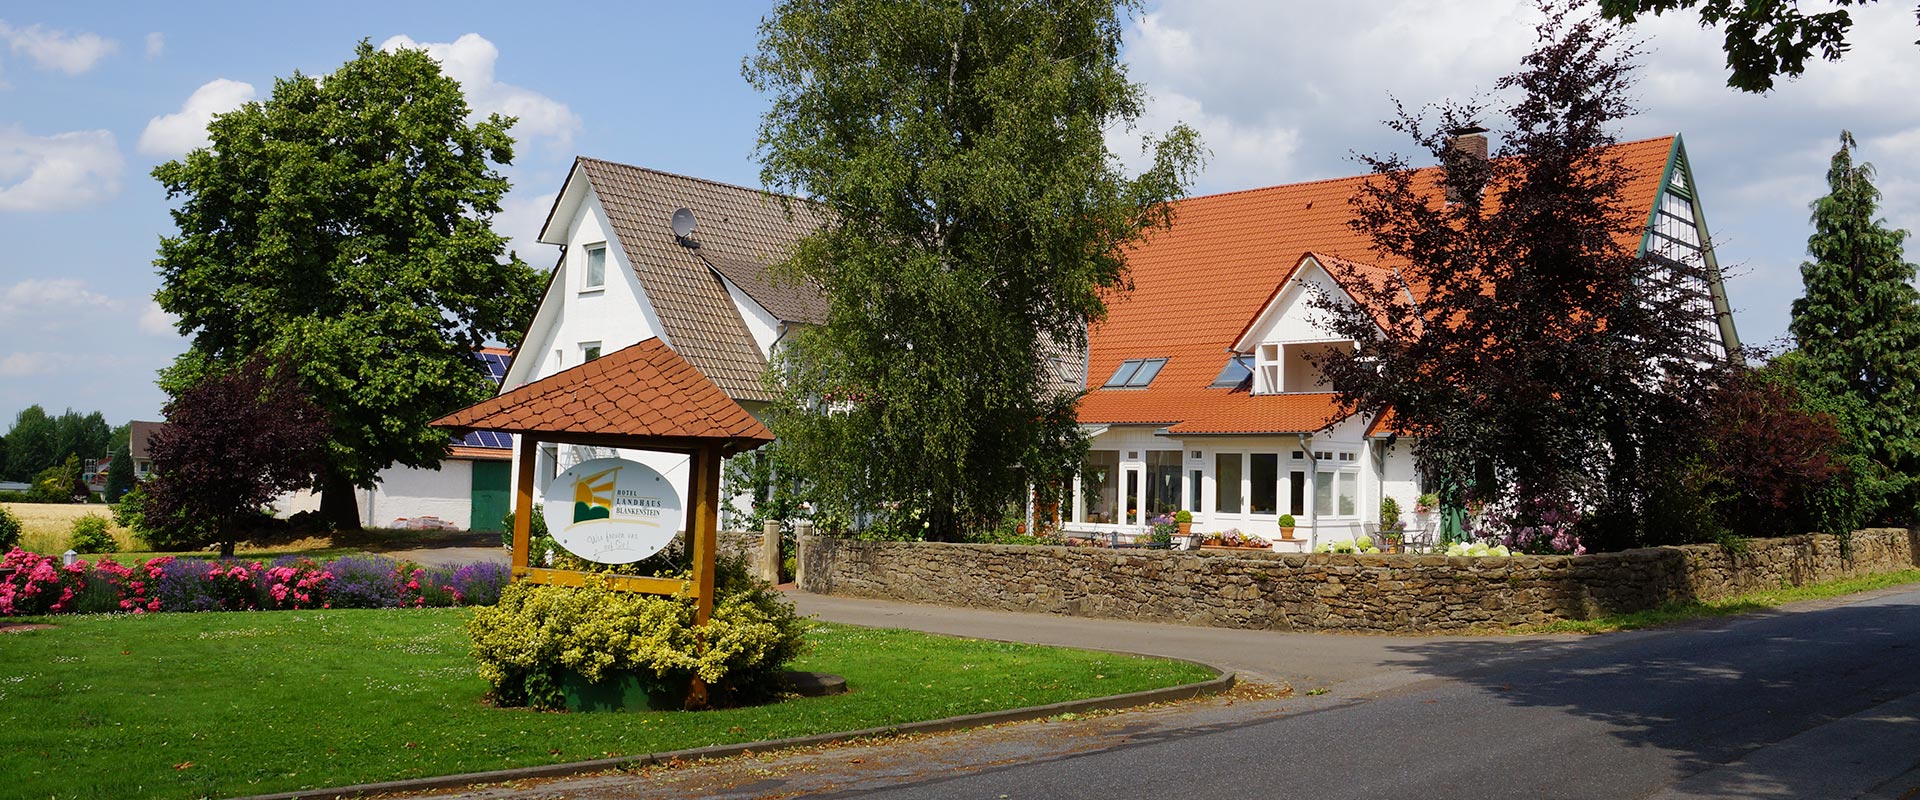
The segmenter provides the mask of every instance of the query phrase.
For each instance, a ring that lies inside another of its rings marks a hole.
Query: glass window
[[[1357,472],[1339,472],[1337,476],[1336,493],[1337,515],[1342,516],[1357,516]]]
[[[1203,471],[1196,469],[1190,471],[1189,478],[1190,482],[1189,501],[1190,510],[1199,511],[1203,506],[1202,497],[1203,485]]]
[[[607,250],[605,244],[586,247],[586,260],[583,289],[603,288],[605,282],[606,254]]]
[[[1252,369],[1247,356],[1233,355],[1228,358],[1227,362],[1211,384],[1209,388],[1224,388],[1231,389],[1240,387],[1252,377]]]
[[[1125,512],[1121,522],[1128,525],[1138,524],[1140,520],[1138,509],[1140,470],[1128,469],[1125,473],[1125,489],[1123,501]]]
[[[1147,495],[1145,499],[1146,510],[1149,517],[1164,514],[1170,514],[1180,509],[1182,463],[1180,451],[1155,450],[1146,452]]]
[[[1274,453],[1256,453],[1251,455],[1250,480],[1251,512],[1255,514],[1277,514],[1278,455]]]
[[[588,342],[581,344],[582,358],[582,363],[597,359],[602,354],[602,346],[600,342]]]
[[[1297,516],[1305,515],[1306,481],[1306,472],[1297,470],[1290,473],[1289,514]]]
[[[1136,360],[1128,360],[1123,362],[1104,385],[1106,387],[1124,386],[1140,368],[1141,361]]]
[[[1115,450],[1090,450],[1086,455],[1081,472],[1082,491],[1085,507],[1083,522],[1091,523],[1112,524],[1117,522],[1119,452]]]
[[[1242,482],[1243,462],[1242,453],[1217,453],[1216,458],[1215,480],[1216,494],[1215,506],[1217,512],[1228,514],[1242,514]]]
[[[1143,360],[1137,372],[1125,382],[1126,387],[1143,388],[1149,385],[1168,360],[1166,358]]]
[[[1314,477],[1313,498],[1313,506],[1316,514],[1331,515],[1333,508],[1333,495],[1334,473],[1326,471],[1317,471]]]

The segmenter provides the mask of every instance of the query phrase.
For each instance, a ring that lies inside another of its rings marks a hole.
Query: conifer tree
[[[1807,243],[1812,260],[1802,263],[1803,297],[1794,302],[1790,329],[1812,377],[1827,391],[1856,398],[1864,411],[1866,450],[1900,485],[1889,511],[1897,519],[1910,519],[1915,505],[1914,476],[1920,469],[1920,292],[1914,288],[1915,265],[1904,260],[1903,247],[1908,231],[1888,228],[1876,215],[1880,193],[1873,183],[1873,165],[1854,161],[1855,140],[1844,131],[1828,172],[1830,193],[1812,203],[1814,232]]]

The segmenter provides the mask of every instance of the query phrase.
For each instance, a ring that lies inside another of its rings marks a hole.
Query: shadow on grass
[[[1671,752],[1682,775],[1720,767],[1757,749],[1920,690],[1920,671],[1913,668],[1913,654],[1920,642],[1920,594],[1907,593],[1847,606],[1791,613],[1770,609],[1751,610],[1744,618],[1601,640],[1566,651],[1513,658],[1510,645],[1496,641],[1445,641],[1395,645],[1397,665],[1466,682],[1511,705],[1550,708],[1605,724],[1625,746]],[[1805,774],[1782,773],[1751,765],[1716,788],[1733,796],[1819,797],[1833,788]],[[1920,753],[1920,725],[1891,719],[1883,734],[1912,740],[1908,752]]]

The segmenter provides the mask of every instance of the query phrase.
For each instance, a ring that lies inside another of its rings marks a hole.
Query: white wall
[[[416,469],[396,465],[381,471],[379,484],[373,490],[358,490],[356,494],[361,525],[369,527],[393,527],[397,519],[424,516],[434,516],[462,530],[471,529],[472,462],[464,459],[447,459],[439,469]],[[318,511],[320,504],[319,494],[304,490],[281,497],[271,504],[277,516],[284,518],[305,511]]]
[[[560,202],[559,211],[573,210],[573,217],[562,225],[558,220],[552,229],[565,231],[567,254],[531,326],[521,354],[503,387],[502,392],[581,364],[581,343],[600,342],[603,355],[657,336],[670,345],[652,305],[584,172],[576,170],[567,193],[582,193],[576,202]],[[685,502],[688,483],[686,456],[620,450],[617,455],[644,463],[664,474]],[[592,454],[563,444],[559,452],[548,450],[536,464],[535,501],[543,501],[546,484],[551,476]],[[583,286],[587,246],[603,243],[609,248],[603,289],[588,289]],[[518,444],[516,436],[514,472],[517,476]],[[660,220],[663,232],[668,221]]]
[[[725,276],[720,276],[736,309],[753,339],[763,358],[771,361],[773,354],[773,348],[780,335],[780,321]]]
[[[1386,461],[1387,480],[1383,483],[1369,443],[1364,438],[1365,420],[1350,417],[1328,431],[1308,437],[1309,451],[1335,454],[1317,465],[1306,457],[1295,459],[1292,454],[1302,449],[1297,437],[1290,435],[1254,436],[1199,436],[1184,438],[1155,435],[1156,426],[1112,426],[1092,440],[1090,450],[1119,450],[1121,473],[1115,478],[1124,493],[1126,471],[1144,469],[1147,450],[1176,450],[1182,453],[1182,505],[1194,515],[1194,531],[1213,532],[1234,529],[1272,539],[1279,538],[1278,517],[1292,508],[1289,473],[1296,470],[1307,473],[1302,503],[1305,513],[1296,515],[1295,536],[1314,542],[1350,538],[1362,532],[1361,523],[1378,521],[1378,505],[1383,489],[1400,498],[1403,508],[1411,514],[1414,482],[1412,460],[1404,444],[1389,452]],[[1333,509],[1320,509],[1315,529],[1314,490],[1319,471],[1348,473],[1355,484],[1356,514],[1339,516]],[[1250,453],[1278,454],[1276,514],[1251,514],[1251,458]],[[1228,514],[1217,509],[1219,453],[1241,454],[1241,512]],[[1067,522],[1066,528],[1083,531],[1137,530],[1130,519],[1119,526]],[[1086,501],[1076,480],[1071,509],[1062,507],[1069,520],[1081,518]],[[1190,473],[1197,468],[1202,472],[1201,497],[1196,505],[1190,497]],[[1353,461],[1338,461],[1339,452],[1353,454]]]

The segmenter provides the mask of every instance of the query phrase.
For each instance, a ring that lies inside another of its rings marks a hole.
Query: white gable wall
[[[654,337],[672,346],[626,251],[617,238],[600,201],[583,172],[576,170],[564,200],[556,205],[556,214],[572,213],[571,219],[553,219],[547,228],[548,242],[564,231],[566,255],[532,324],[521,351],[502,387],[503,392],[583,363],[582,343],[598,342],[604,355]],[[536,466],[535,496],[539,502],[549,481],[562,470],[589,458],[617,455],[644,463],[662,473],[685,499],[688,482],[688,458],[683,455],[548,444],[543,444]],[[588,245],[607,244],[605,277],[603,287],[591,290],[584,286]],[[515,470],[517,475],[518,448],[516,440]],[[663,235],[668,221],[661,220]]]
[[[781,324],[778,319],[743,291],[732,281],[720,274],[720,279],[727,290],[730,298],[764,359],[771,361],[773,357],[773,349],[780,336]]]

